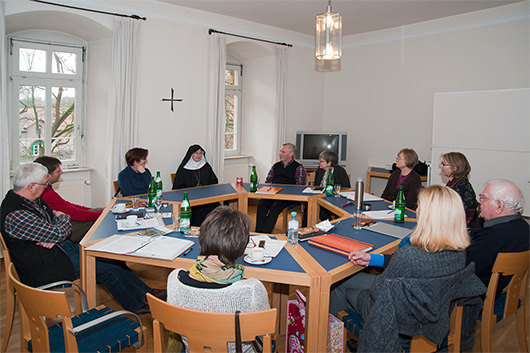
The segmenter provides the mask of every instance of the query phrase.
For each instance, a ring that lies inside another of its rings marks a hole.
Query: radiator
[[[224,182],[235,182],[237,177],[242,177],[244,182],[249,182],[250,168],[250,164],[225,164],[224,169]]]
[[[68,181],[63,181],[53,184],[53,187],[60,196],[64,199],[70,202],[81,205],[86,205],[86,191],[88,183],[84,180],[72,180]]]

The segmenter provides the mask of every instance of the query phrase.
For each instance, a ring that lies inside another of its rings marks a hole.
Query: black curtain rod
[[[62,7],[79,10],[97,13],[116,16],[121,17],[131,18],[137,20],[147,20],[147,18],[145,17],[141,17],[137,15],[128,15],[103,11],[73,6],[62,4],[54,3],[46,1],[40,0],[31,0],[29,1],[51,5]]]
[[[213,34],[211,33],[216,33],[233,36],[242,38],[254,40],[264,42],[290,47],[294,46],[292,44],[276,42],[268,40],[262,39],[246,36],[236,34],[228,33],[220,31],[213,29],[210,28],[209,31],[209,35]]]

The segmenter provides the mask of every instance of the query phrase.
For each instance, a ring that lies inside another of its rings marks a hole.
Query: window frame
[[[237,71],[239,73],[237,83],[237,85],[229,85],[225,84],[225,95],[235,95],[237,98],[237,105],[236,109],[238,113],[235,120],[235,124],[234,133],[236,136],[235,141],[237,147],[233,150],[225,150],[225,156],[237,156],[241,155],[241,141],[242,121],[243,123],[242,114],[242,105],[243,83],[243,67],[241,64],[237,64],[227,63],[225,69],[228,70],[232,69]],[[226,133],[226,126],[225,128],[225,135]]]
[[[69,44],[45,42],[41,40],[29,39],[17,36],[9,36],[10,50],[8,64],[8,72],[11,79],[8,92],[9,126],[11,141],[11,171],[15,170],[20,165],[20,151],[19,95],[21,86],[40,86],[45,87],[46,100],[45,105],[45,132],[44,141],[46,154],[50,155],[52,138],[51,134],[52,114],[52,88],[59,87],[71,88],[75,89],[74,124],[73,132],[74,144],[74,155],[72,159],[61,160],[64,169],[75,168],[84,165],[84,159],[83,147],[84,139],[85,99],[86,46],[78,44]],[[21,71],[19,67],[19,48],[25,48],[46,51],[46,72]],[[76,53],[76,74],[52,73],[52,52]]]

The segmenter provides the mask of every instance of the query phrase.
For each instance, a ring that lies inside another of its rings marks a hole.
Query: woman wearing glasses
[[[397,170],[393,171],[381,196],[383,198],[390,201],[394,201],[396,198],[399,186],[403,186],[403,189],[407,208],[416,209],[417,200],[417,196],[421,186],[421,178],[413,169],[418,163],[418,154],[412,149],[405,148],[405,149],[400,150],[396,158],[396,164]]]
[[[442,153],[440,167],[441,175],[448,178],[448,181],[446,185],[456,191],[460,196],[463,202],[464,208],[466,212],[466,221],[469,227],[474,228],[480,226],[477,213],[478,203],[476,199],[476,195],[472,186],[468,179],[471,168],[469,163],[465,155],[459,152],[451,152],[443,154]]]

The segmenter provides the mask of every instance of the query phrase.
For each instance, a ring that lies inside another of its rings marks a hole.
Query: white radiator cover
[[[58,194],[64,199],[70,202],[77,204],[86,206],[88,202],[87,197],[88,193],[87,190],[89,186],[88,182],[84,180],[71,180],[67,181],[63,181],[53,184],[53,187]]]
[[[224,182],[228,183],[231,182],[235,182],[237,177],[242,177],[244,182],[249,182],[250,169],[250,165],[245,163],[245,164],[239,163],[241,164],[225,164],[224,169]]]

